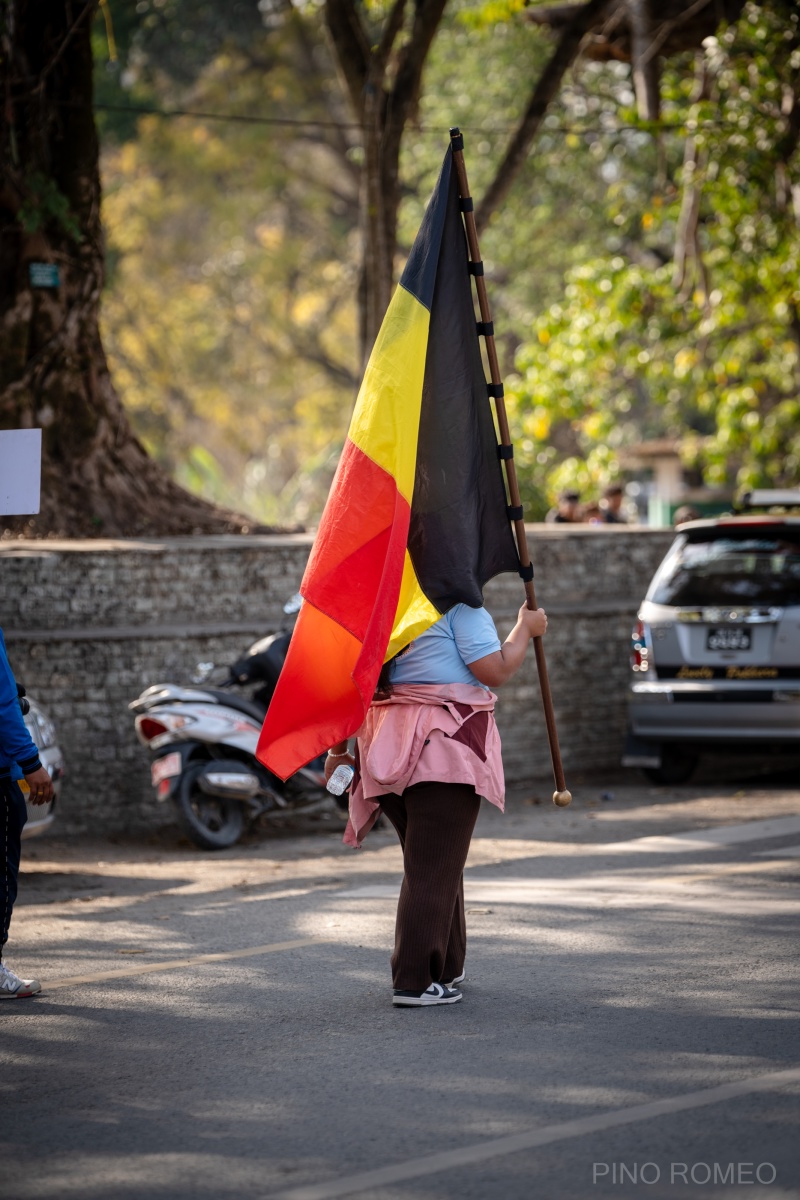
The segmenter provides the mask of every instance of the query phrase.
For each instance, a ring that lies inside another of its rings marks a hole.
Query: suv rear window
[[[683,607],[710,606],[725,604],[778,606],[800,605],[800,528],[786,526],[758,529],[751,527],[695,530],[679,535],[652,581],[646,598],[656,603]]]

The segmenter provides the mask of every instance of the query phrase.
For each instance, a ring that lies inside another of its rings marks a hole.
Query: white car
[[[53,780],[54,798],[49,804],[36,806],[27,804],[28,819],[22,833],[23,838],[37,836],[46,830],[53,822],[55,809],[59,799],[64,771],[64,758],[57,740],[56,728],[52,720],[32,698],[26,697],[30,709],[23,717],[32,739],[37,747],[42,764],[47,770]]]

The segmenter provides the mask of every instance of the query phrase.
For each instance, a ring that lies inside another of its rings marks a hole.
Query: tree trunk
[[[631,68],[638,113],[640,120],[655,122],[660,118],[660,85],[657,53],[653,52],[655,23],[653,19],[650,0],[627,0],[628,17],[631,34]]]
[[[384,142],[383,88],[379,85],[369,89],[365,98],[363,128],[364,162],[362,181],[362,259],[363,303],[360,307],[360,346],[362,371],[376,337],[391,296],[398,210],[397,190],[386,177],[388,165]]]
[[[661,0],[657,5],[650,0],[586,0],[582,2],[531,8],[526,15],[533,24],[548,26],[559,36],[550,59],[532,91],[530,99],[492,181],[475,212],[479,231],[485,228],[511,188],[532,147],[548,108],[557,94],[564,75],[579,54],[588,58],[632,62],[639,117],[656,122],[659,116],[660,96],[657,55],[665,56],[699,46],[705,37],[715,32],[722,20],[736,21],[744,5],[744,0]]]
[[[612,5],[613,0],[589,0],[584,4],[571,6],[571,18],[561,30],[558,41],[549,60],[534,87],[526,109],[510,141],[505,154],[476,212],[476,226],[482,232],[511,189],[526,159],[550,105],[559,91],[564,75],[577,57],[585,34],[594,22],[602,18]]]
[[[362,363],[366,361],[388,304],[392,286],[399,197],[398,165],[402,134],[417,105],[425,61],[444,14],[447,0],[415,0],[412,19],[400,50],[394,48],[407,22],[407,0],[393,0],[378,42],[365,25],[359,0],[324,0],[325,21],[342,82],[361,129],[364,160],[361,194],[362,259],[359,292],[360,336]],[[535,23],[548,25],[559,35],[549,62],[533,87],[527,105],[495,175],[475,213],[479,229],[484,229],[514,184],[567,70],[581,52],[590,57],[631,59],[631,24],[635,25],[635,71],[641,115],[657,119],[659,99],[657,57],[699,44],[724,19],[737,19],[745,0],[662,0],[584,0],[580,3],[531,8],[527,15]]]
[[[722,21],[733,23],[738,20],[744,7],[745,0],[658,0],[658,4],[643,0],[633,0],[632,5],[622,1],[609,20],[600,17],[586,29],[590,35],[582,51],[585,58],[601,61],[617,61],[632,62],[635,56],[631,43],[636,34],[631,17],[631,7],[641,9],[643,5],[649,9],[652,36],[646,53],[649,57],[657,54],[667,57],[699,48],[705,38],[714,34]],[[531,7],[525,15],[534,24],[547,26],[557,33],[573,22],[578,7],[575,3]]]
[[[372,42],[355,0],[325,0],[325,22],[342,81],[361,129],[364,160],[361,194],[362,255],[359,292],[359,326],[362,367],[366,362],[390,300],[393,283],[399,201],[399,158],[403,133],[418,104],[423,71],[431,45],[442,20],[447,0],[416,0],[406,39],[399,50],[394,49],[406,22],[406,0],[394,0],[377,43]]]
[[[39,516],[1,519],[6,536],[105,536],[180,534],[190,532],[245,532],[253,526],[246,519],[217,509],[179,488],[147,454],[133,433],[110,378],[97,324],[104,269],[97,138],[92,107],[93,79],[90,28],[96,1],[4,0],[0,5],[0,80],[4,100],[0,121],[0,424],[3,428],[43,428],[42,507]],[[52,277],[32,276],[33,264],[45,264]]]

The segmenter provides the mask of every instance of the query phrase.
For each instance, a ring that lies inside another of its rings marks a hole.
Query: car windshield
[[[690,530],[679,536],[652,581],[646,598],[656,603],[684,607],[728,605],[761,605],[781,607],[800,604],[800,528],[758,528]]]

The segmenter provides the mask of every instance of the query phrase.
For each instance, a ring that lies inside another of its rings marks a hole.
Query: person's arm
[[[328,781],[337,767],[344,764],[353,766],[355,762],[354,756],[348,752],[348,742],[345,740],[330,749],[326,758],[324,770],[326,782]]]
[[[470,670],[480,682],[490,687],[497,687],[507,682],[519,669],[525,658],[529,642],[532,638],[543,636],[547,627],[547,617],[543,609],[531,610],[524,604],[519,612],[516,624],[499,650],[468,664]]]
[[[0,636],[0,772],[7,773],[14,762],[18,764],[30,788],[29,801],[35,805],[48,803],[52,799],[53,791],[51,778],[39,759],[38,750],[24,722],[20,706],[17,685],[6,656],[4,642]]]

